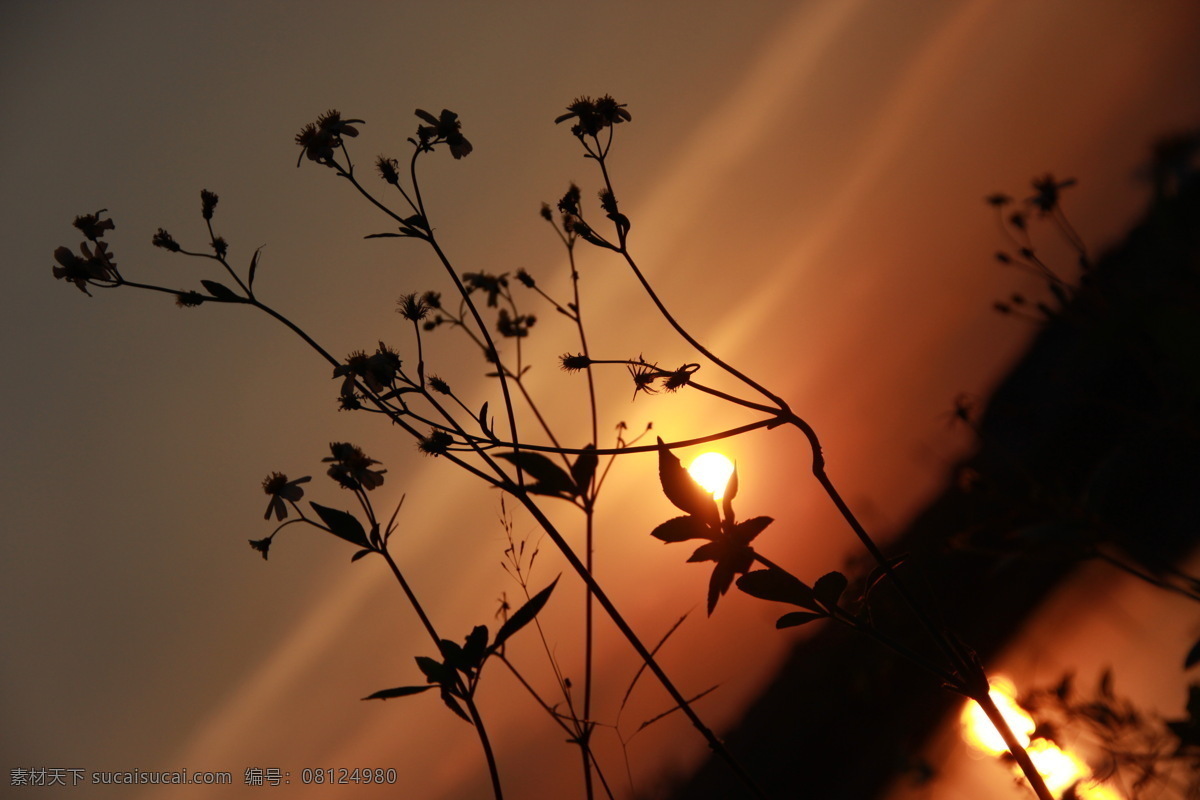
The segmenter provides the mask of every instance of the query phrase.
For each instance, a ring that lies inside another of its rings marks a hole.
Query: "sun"
[[[734,470],[734,464],[729,458],[719,452],[707,452],[694,459],[688,467],[689,475],[707,491],[712,492],[715,500],[723,499],[725,489]]]

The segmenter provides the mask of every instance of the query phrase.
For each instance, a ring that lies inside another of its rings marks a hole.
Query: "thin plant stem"
[[[596,600],[678,706],[715,753],[726,762],[742,782],[756,797],[765,799],[766,795],[741,764],[708,726],[704,723],[621,614],[583,563],[537,504],[533,502],[524,490],[514,491],[515,487],[506,487],[526,508],[560,550],[571,566],[589,586]]]
[[[986,688],[987,682],[981,666],[972,664],[951,645],[944,632],[936,627],[928,614],[909,591],[886,558],[846,503],[825,471],[824,458],[818,438],[813,427],[792,411],[783,399],[717,356],[694,337],[676,320],[645,277],[628,248],[626,228],[616,225],[620,245],[614,248],[623,258],[665,321],[690,345],[712,363],[774,403],[778,409],[778,420],[789,423],[799,429],[807,438],[813,453],[812,470],[819,483],[868,552],[896,587],[900,595],[956,671],[966,670],[969,678],[980,678]],[[1041,800],[1053,800],[1041,776],[1033,766],[1027,754],[997,711],[993,721],[1005,736],[1006,742],[1029,782]],[[607,149],[594,153],[589,149],[589,153],[599,165],[607,191],[615,195],[605,161]],[[988,702],[985,689],[983,703]]]
[[[467,707],[485,755],[493,790],[496,800],[502,800],[503,795],[496,760],[482,718],[473,699],[473,687],[469,688],[462,684],[461,678],[456,676],[462,697]],[[385,560],[405,595],[438,650],[441,654],[441,639],[428,616],[390,553],[385,547],[378,550]]]

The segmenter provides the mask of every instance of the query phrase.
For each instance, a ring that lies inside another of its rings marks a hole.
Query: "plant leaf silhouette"
[[[466,638],[462,651],[464,661],[471,669],[478,669],[481,665],[487,654],[488,628],[482,624],[474,628]]]
[[[509,453],[502,453],[497,456],[515,464],[526,473],[535,479],[535,483],[526,487],[529,493],[561,497],[567,499],[576,495],[576,484],[564,470],[544,455],[527,451],[520,451]]]
[[[722,501],[722,509],[725,521],[732,523],[735,519],[732,503],[736,496],[739,488],[739,481],[737,467],[735,463],[731,474],[724,490]]]
[[[1184,661],[1184,669],[1186,670],[1200,662],[1200,639],[1190,649]]]
[[[443,686],[441,693],[441,697],[446,706],[458,716],[469,724],[474,725],[472,720],[459,704],[455,698],[454,694],[450,690]]]
[[[799,626],[815,620],[828,618],[828,614],[813,612],[790,612],[780,617],[776,622],[775,627],[781,629]]]
[[[737,585],[740,590],[757,598],[778,602],[782,602],[802,607],[823,615],[823,611],[819,605],[813,589],[787,572],[773,568],[746,573],[737,579]]]
[[[215,298],[219,300],[234,302],[240,302],[242,298],[226,286],[218,282],[209,280],[201,280],[202,286]]]
[[[482,431],[488,436],[493,436],[492,431],[487,419],[488,403],[486,400],[482,405],[477,417],[477,421]]]
[[[247,285],[252,290],[254,282],[260,254],[263,247],[259,247],[255,252],[250,263],[248,271],[248,280]]]
[[[359,520],[350,513],[320,505],[310,501],[310,505],[333,534],[365,549],[371,549],[365,530]]]
[[[427,691],[434,688],[434,685],[425,685],[423,686],[404,686],[378,691],[361,699],[368,700],[378,699],[384,700],[413,695]]]
[[[714,539],[711,529],[696,517],[690,515],[673,518],[659,525],[651,532],[652,536],[666,543],[672,543],[695,539]]]
[[[576,495],[581,496],[587,492],[598,463],[594,444],[589,444],[584,448],[585,452],[580,454],[571,466],[571,475],[576,488]]]
[[[842,573],[834,571],[826,574],[817,580],[813,587],[813,594],[821,605],[830,611],[836,609],[840,598],[848,585],[848,581]]]
[[[535,618],[545,605],[559,578],[557,577],[550,585],[535,595],[510,616],[497,632],[494,642],[491,646],[490,651],[495,651],[503,645],[505,641]]]
[[[697,517],[705,523],[714,526],[719,524],[717,506],[711,494],[706,492],[690,475],[678,459],[665,445],[660,436],[658,442],[660,482],[665,495],[677,508]]]

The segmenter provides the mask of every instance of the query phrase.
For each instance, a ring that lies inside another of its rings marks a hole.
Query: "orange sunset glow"
[[[991,695],[1008,723],[1023,745],[1030,749],[1032,760],[1052,791],[1057,794],[1075,786],[1076,796],[1082,800],[1126,800],[1123,796],[1112,788],[1094,781],[1091,771],[1081,758],[1062,749],[1045,739],[1030,740],[1035,730],[1035,721],[1016,703],[1016,689],[1010,680],[1002,676],[993,676]],[[989,755],[998,757],[1008,753],[1002,737],[978,705],[972,703],[964,707],[961,716],[964,738],[975,748]],[[1016,769],[1015,776],[1020,778],[1020,770]]]

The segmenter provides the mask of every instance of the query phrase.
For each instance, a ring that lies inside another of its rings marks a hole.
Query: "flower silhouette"
[[[418,137],[422,146],[431,150],[432,145],[443,142],[449,146],[452,156],[456,159],[460,159],[473,152],[473,145],[461,134],[461,124],[456,113],[446,109],[442,110],[440,116],[436,117],[430,113],[421,109],[416,109],[415,114],[424,121],[430,124],[418,127]]]
[[[263,491],[271,497],[264,518],[269,520],[273,513],[278,521],[284,520],[287,516],[287,509],[286,502],[296,503],[304,496],[304,490],[298,485],[312,480],[310,475],[295,480],[289,481],[285,473],[273,472],[263,482]]]
[[[723,518],[712,495],[693,480],[681,463],[658,438],[660,482],[667,498],[679,509],[688,512],[687,516],[676,517],[657,526],[650,534],[665,543],[702,539],[710,540],[693,551],[687,562],[714,561],[715,565],[710,578],[707,599],[707,611],[711,616],[720,597],[726,593],[737,575],[749,572],[757,556],[750,544],[774,519],[763,516],[737,522],[731,504],[738,487],[736,469],[730,478],[723,499]]]
[[[586,96],[577,97],[567,108],[567,113],[556,118],[554,122],[559,123],[573,118],[577,121],[572,127],[572,133],[578,137],[585,135],[595,136],[602,130],[624,121],[631,121],[631,116],[624,104],[619,104],[609,94],[596,99]]]
[[[326,473],[345,488],[353,490],[362,489],[370,490],[379,487],[384,481],[383,474],[387,470],[376,470],[371,468],[379,462],[366,456],[364,452],[354,444],[340,443],[330,443],[332,456],[321,460],[331,465]]]

